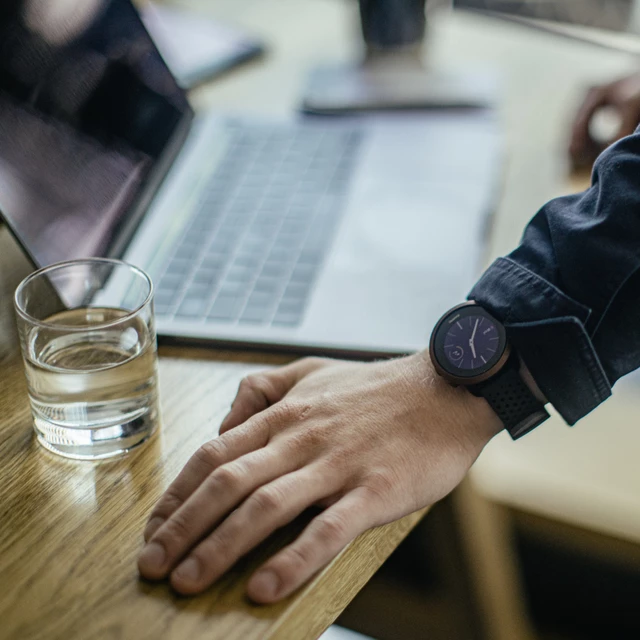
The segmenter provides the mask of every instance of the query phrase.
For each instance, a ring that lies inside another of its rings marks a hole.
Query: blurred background
[[[463,485],[430,512],[337,621],[340,626],[378,640],[537,639],[560,640],[630,639],[640,637],[640,472],[636,460],[640,446],[638,380],[632,376],[617,387],[613,398],[571,430],[556,417],[515,445],[503,434],[490,444]],[[369,53],[382,53],[401,68],[420,68],[413,81],[428,82],[430,74],[483,78],[484,100],[489,85],[489,107],[498,111],[504,138],[504,161],[501,190],[487,231],[483,265],[514,248],[527,221],[545,201],[555,196],[584,189],[590,180],[588,162],[575,171],[568,150],[574,119],[588,89],[640,70],[640,3],[629,0],[457,0],[453,3],[428,1],[425,35],[421,46],[371,46],[376,34],[369,33]],[[264,54],[213,79],[201,77],[190,95],[195,107],[248,111],[277,115],[297,113],[310,97],[309,72],[320,64],[357,70],[366,55],[357,0],[185,0],[161,4],[208,17],[260,43]],[[604,144],[618,132],[615,112],[594,119],[590,132]],[[382,33],[394,11],[414,11],[413,3],[388,1],[386,23],[375,27]],[[326,639],[360,637],[332,628]]]
[[[587,188],[592,158],[589,153],[568,153],[575,119],[589,87],[603,85],[640,70],[640,0],[427,0],[425,20],[423,0],[218,0],[165,0],[152,3],[136,2],[161,50],[196,108],[279,116],[330,110],[333,117],[381,108],[432,110],[489,109],[499,117],[504,152],[500,189],[487,224],[478,275],[493,259],[514,249],[527,221],[550,198]],[[557,416],[516,444],[503,433],[489,445],[462,486],[433,509],[356,598],[324,640],[351,640],[363,636],[379,640],[610,640],[640,638],[640,469],[637,461],[640,448],[640,377],[631,375],[617,386],[613,398],[571,430]],[[621,97],[602,99],[589,117],[588,150],[603,148],[619,134]],[[353,84],[366,72],[381,72],[379,78],[402,77],[402,83],[374,83],[365,101],[354,104]],[[640,82],[623,85],[625,96],[640,105]],[[318,67],[342,70],[318,85]]]

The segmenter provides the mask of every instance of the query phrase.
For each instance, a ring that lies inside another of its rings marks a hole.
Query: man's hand
[[[591,88],[577,114],[573,128],[569,151],[574,164],[577,168],[587,165],[591,165],[596,158],[608,145],[625,136],[632,134],[640,122],[640,73],[636,73],[608,84]],[[610,140],[594,139],[591,130],[592,121],[596,112],[605,107],[613,108],[618,112],[620,123],[619,129]]]
[[[485,401],[446,384],[434,373],[428,355],[419,354],[398,360],[368,364],[312,358],[243,379],[231,410],[220,428],[221,436],[200,447],[152,511],[144,535],[146,544],[137,563],[142,576],[149,579],[169,578],[178,593],[193,594],[203,591],[252,548],[311,505],[324,507],[295,541],[266,562],[251,579],[247,591],[252,600],[263,603],[275,602],[298,588],[339,553],[354,538],[371,527],[392,521],[441,499],[458,484],[489,439],[503,427]]]

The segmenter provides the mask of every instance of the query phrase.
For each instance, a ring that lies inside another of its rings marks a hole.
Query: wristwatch
[[[430,344],[430,355],[437,373],[453,386],[464,386],[473,394],[486,400],[498,416],[514,440],[526,434],[550,417],[548,412],[525,383],[520,374],[520,362],[516,353],[509,343],[504,326],[482,307],[474,302],[466,302],[451,309],[437,323],[432,334]]]

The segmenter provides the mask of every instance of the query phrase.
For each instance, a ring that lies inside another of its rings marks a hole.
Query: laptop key
[[[306,283],[302,284],[303,283],[290,282],[285,289],[283,293],[283,299],[302,299],[306,296],[310,286]]]
[[[230,282],[226,279],[219,288],[218,297],[229,298],[245,298],[251,289],[251,282]]]
[[[193,282],[196,284],[200,284],[210,287],[216,284],[220,280],[221,276],[221,270],[219,269],[200,268],[193,276]]]
[[[204,255],[202,261],[201,268],[213,270],[221,270],[225,266],[229,259],[227,254],[213,253],[208,253]]]
[[[203,316],[207,306],[208,302],[205,298],[186,298],[181,304],[176,312],[175,316],[194,318]]]
[[[272,311],[266,307],[259,305],[254,306],[248,304],[245,308],[239,320],[244,323],[254,323],[259,324],[266,323],[268,319],[271,315]]]
[[[273,247],[269,254],[269,261],[277,263],[285,264],[293,262],[295,258],[297,251],[292,251],[287,248]]]
[[[278,312],[272,320],[271,324],[278,326],[296,326],[300,324],[302,318],[301,314],[297,313],[282,312]]]
[[[303,298],[283,298],[279,305],[277,310],[278,314],[282,313],[301,314],[303,311],[307,301]]]
[[[291,274],[290,281],[297,283],[308,283],[314,278],[315,272],[314,266],[306,263],[302,263],[295,266]]]
[[[281,289],[282,289],[283,284],[281,279],[268,277],[260,276],[255,283],[254,287],[254,291],[273,295]]]
[[[162,276],[159,282],[159,288],[162,289],[173,292],[177,291],[184,283],[184,277],[179,274],[174,274],[167,272]]]
[[[291,268],[279,262],[271,261],[267,261],[263,266],[261,273],[261,276],[268,278],[281,279],[287,276]]]
[[[253,279],[255,271],[251,268],[238,265],[234,264],[227,273],[225,277],[225,281],[232,282],[238,282],[242,283],[251,281]]]
[[[274,306],[273,301],[274,297],[272,292],[258,291],[254,289],[249,298],[247,304],[255,307],[256,306],[264,307],[266,308]]]
[[[189,272],[193,267],[193,261],[175,257],[169,262],[167,272],[173,274],[185,274]]]
[[[248,253],[242,253],[236,257],[234,261],[234,265],[255,269],[261,264],[262,260],[260,256],[254,254]]]
[[[304,264],[315,265],[319,263],[322,259],[324,252],[316,250],[307,249],[303,249],[298,259],[298,263],[302,265]]]
[[[215,320],[231,320],[235,319],[241,310],[243,305],[243,297],[235,296],[218,295],[213,305],[208,314],[208,318]]]

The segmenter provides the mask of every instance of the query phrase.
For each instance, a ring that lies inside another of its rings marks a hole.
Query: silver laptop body
[[[487,217],[495,200],[500,154],[498,127],[494,114],[478,110],[460,113],[371,117],[340,122],[304,119],[272,126],[314,128],[322,132],[357,132],[361,139],[342,197],[328,205],[338,207],[332,235],[302,307],[292,321],[277,322],[277,302],[261,317],[243,317],[253,293],[244,289],[233,318],[221,320],[208,315],[216,305],[215,287],[222,287],[223,273],[206,291],[204,304],[196,286],[196,314],[190,315],[189,290],[181,287],[167,306],[165,298],[157,306],[159,335],[170,338],[243,345],[291,348],[303,352],[335,353],[346,352],[353,355],[400,354],[426,347],[430,331],[442,310],[464,299],[478,272]],[[229,118],[206,114],[198,120],[123,258],[148,269],[159,286],[176,248],[206,193],[212,175],[224,165],[229,137]],[[256,119],[232,118],[232,127],[256,125]],[[194,272],[207,251],[201,249],[193,268]],[[223,268],[229,273],[234,264],[231,259]],[[286,282],[279,285],[281,293],[287,290]],[[215,242],[215,230],[206,242]],[[259,258],[266,265],[268,254]],[[292,206],[285,200],[280,207]],[[259,281],[259,270],[252,277]]]

